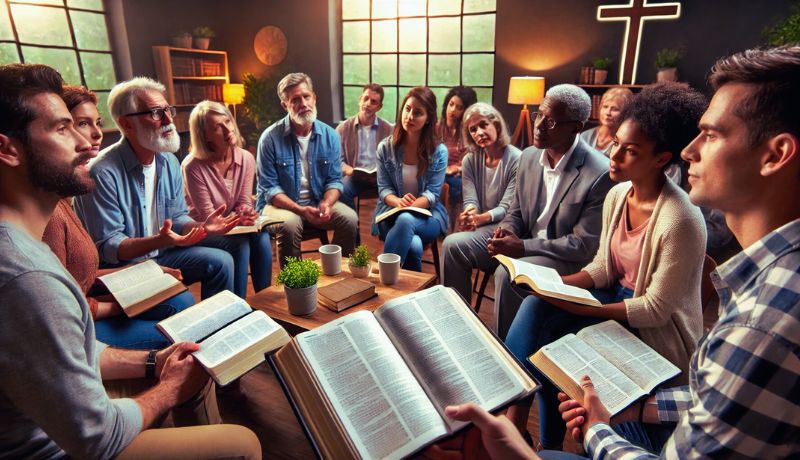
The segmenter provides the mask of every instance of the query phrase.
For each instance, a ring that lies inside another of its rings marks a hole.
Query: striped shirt
[[[750,458],[773,459],[800,456],[800,219],[789,223],[769,234],[718,268],[711,278],[720,297],[720,318],[700,344],[692,357],[689,386],[659,392],[656,397],[661,421],[677,421],[676,429],[660,454],[660,458]],[[593,459],[633,459],[658,458],[620,438],[607,424],[596,424],[587,430],[584,446]]]

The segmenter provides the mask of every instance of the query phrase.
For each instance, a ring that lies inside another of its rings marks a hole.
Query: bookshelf
[[[600,104],[603,95],[609,88],[618,87],[626,88],[635,93],[642,89],[645,85],[622,85],[604,84],[600,85],[592,84],[579,84],[578,86],[582,88],[587,92],[591,99],[592,104],[592,108],[589,120],[588,119],[587,127],[591,127],[599,124]]]
[[[157,78],[166,88],[166,95],[168,103],[176,107],[177,113],[174,121],[178,132],[188,132],[188,116],[196,103],[206,99],[223,102],[223,85],[229,82],[228,57],[226,51],[204,50],[163,46],[153,46],[152,49]]]

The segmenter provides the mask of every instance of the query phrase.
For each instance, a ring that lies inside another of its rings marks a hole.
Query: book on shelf
[[[318,288],[318,300],[320,304],[336,312],[340,312],[375,296],[375,285],[367,281],[356,278],[347,278],[322,287]]]
[[[128,317],[135,316],[186,290],[186,286],[174,276],[163,272],[162,268],[153,260],[146,261],[100,277],[99,279],[114,298]]]
[[[410,206],[404,207],[395,207],[376,216],[375,221],[376,224],[399,213],[404,212],[412,212],[429,217],[432,217],[432,213],[427,209],[418,207]]]
[[[508,271],[510,279],[517,284],[523,284],[528,286],[534,291],[542,295],[593,307],[602,307],[602,303],[593,296],[588,290],[565,284],[556,270],[549,267],[543,266],[501,255],[496,255],[495,259]]]
[[[200,349],[192,354],[219,385],[225,385],[240,377],[265,360],[265,355],[286,344],[290,339],[288,333],[279,325],[262,311],[254,310],[242,299],[231,292],[225,290],[157,323],[158,330],[173,343],[185,341],[199,343]]]
[[[271,225],[280,223],[284,222],[281,220],[272,218],[268,216],[263,215],[259,215],[253,225],[240,225],[236,226],[227,233],[226,232],[226,236],[239,234],[252,233],[260,231],[265,227]]]
[[[388,301],[374,312],[361,311],[350,314],[295,337],[269,360],[313,446],[322,458],[396,459],[406,457],[466,426],[465,422],[454,421],[444,415],[444,407],[472,401],[492,412],[534,392],[538,384],[452,288],[437,286]]]
[[[610,320],[583,329],[576,334],[569,334],[554,342],[545,346],[529,357],[529,361],[570,397],[579,401],[583,401],[583,390],[579,382],[584,375],[589,375],[601,401],[613,417],[634,402],[649,395],[657,386],[680,373],[680,369],[655,351],[616,321]]]

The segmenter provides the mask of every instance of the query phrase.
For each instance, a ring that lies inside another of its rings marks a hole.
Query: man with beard
[[[63,82],[57,71],[42,65],[13,64],[0,67],[0,187],[0,298],[4,319],[0,323],[0,427],[0,458],[90,458],[173,457],[180,455],[210,458],[241,456],[260,459],[261,449],[253,432],[238,426],[193,427],[152,430],[169,410],[190,399],[205,387],[208,377],[190,354],[200,348],[194,343],[178,343],[156,354],[156,363],[147,365],[148,352],[112,349],[96,341],[88,304],[81,290],[48,247],[39,241],[58,199],[85,191],[91,183],[88,167],[90,143],[74,128],[72,116],[60,96]],[[149,390],[132,398],[109,400],[99,375],[108,380],[141,378],[151,373],[159,381]]]
[[[285,265],[286,257],[301,257],[300,247],[304,225],[327,230],[334,230],[334,243],[341,246],[343,254],[351,254],[354,248],[357,232],[357,216],[354,210],[338,201],[343,189],[340,139],[334,129],[317,119],[316,98],[310,77],[303,73],[289,73],[278,83],[278,93],[282,106],[289,114],[265,130],[258,143],[258,181],[256,210],[284,222],[273,227],[277,235],[278,259],[281,267]]]
[[[174,154],[180,147],[180,140],[174,125],[175,108],[167,104],[164,85],[145,77],[138,77],[115,85],[109,95],[109,110],[123,137],[119,141],[101,152],[89,171],[96,184],[95,190],[76,199],[75,210],[97,246],[102,266],[112,267],[153,258],[159,265],[180,269],[186,284],[201,281],[201,297],[205,299],[225,289],[233,290],[233,259],[228,252],[216,248],[197,246],[207,235],[224,235],[239,221],[235,213],[224,219],[224,205],[201,223],[190,219],[184,197],[180,165]]]

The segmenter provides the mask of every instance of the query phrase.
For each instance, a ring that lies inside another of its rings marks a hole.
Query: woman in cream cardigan
[[[600,248],[593,261],[580,272],[562,277],[565,283],[590,290],[603,304],[603,308],[591,308],[555,299],[530,296],[524,301],[509,331],[506,342],[513,353],[522,361],[545,345],[589,325],[611,319],[621,322],[651,347],[681,369],[682,373],[669,383],[687,383],[690,357],[702,332],[700,283],[705,251],[706,229],[700,209],[691,204],[686,193],[665,176],[664,170],[680,161],[680,151],[698,134],[697,124],[706,106],[706,100],[701,94],[682,84],[660,84],[647,87],[631,101],[622,114],[622,123],[615,136],[610,159],[610,178],[619,184],[608,193],[604,205]],[[540,442],[544,448],[559,449],[566,429],[558,411],[557,388],[528,364],[544,386],[539,394],[540,426]],[[670,433],[643,429],[638,425],[619,427],[620,434],[650,450],[658,450]],[[529,401],[512,409],[508,414],[522,428],[530,407]]]

